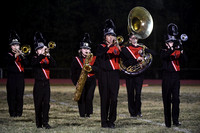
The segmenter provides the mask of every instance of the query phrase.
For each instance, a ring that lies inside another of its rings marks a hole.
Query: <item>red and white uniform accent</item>
[[[42,65],[42,70],[46,78],[46,79],[50,79],[50,72],[49,68],[47,68],[43,67],[43,65],[48,65],[49,63],[49,61],[47,57],[46,57],[40,61],[41,66]]]
[[[24,68],[21,63],[22,60],[18,55],[16,59],[15,58],[15,63],[20,72],[24,72]],[[7,53],[10,54],[11,56],[15,56],[11,53]]]
[[[180,50],[175,50],[170,56],[172,57],[172,61],[171,62],[175,70],[176,71],[180,71],[180,65],[179,60],[178,60],[181,54]]]
[[[134,59],[138,59],[136,58],[141,57],[141,55],[137,52],[143,48],[141,47],[137,47],[129,46],[125,48],[127,48],[127,49],[131,54],[134,58]]]
[[[85,58],[83,58],[83,62],[81,62],[81,60],[77,57],[75,57],[81,68],[83,68],[83,64],[85,63]],[[90,66],[94,65],[95,59],[96,61],[96,56],[93,56],[92,61],[88,64],[92,65]],[[92,73],[88,73],[88,77],[94,76],[96,74]]]
[[[113,46],[108,48],[110,49],[107,51],[107,55],[108,54],[110,58],[109,61],[111,66],[113,70],[118,70],[120,68],[119,65],[119,56],[120,52],[117,46]],[[106,47],[106,45],[104,44],[100,44],[104,47]]]

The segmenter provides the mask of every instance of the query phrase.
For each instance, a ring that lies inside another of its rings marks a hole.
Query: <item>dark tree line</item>
[[[2,34],[2,42],[1,55],[2,57],[7,50],[8,44],[9,29],[15,29],[21,38],[21,42],[25,44],[30,44],[32,47],[32,53],[34,53],[33,46],[33,36],[36,31],[41,31],[48,42],[49,41],[54,40],[58,46],[51,52],[57,61],[58,67],[70,67],[71,61],[73,56],[77,55],[79,44],[85,32],[88,32],[91,36],[93,52],[95,53],[96,44],[101,43],[103,38],[103,31],[104,23],[107,18],[113,19],[117,28],[117,34],[125,36],[124,37],[127,41],[127,17],[130,10],[136,6],[144,6],[151,14],[154,21],[154,28],[152,34],[145,40],[139,40],[144,43],[150,48],[154,50],[158,54],[154,57],[154,61],[151,67],[160,67],[159,51],[164,43],[164,34],[166,34],[166,26],[171,22],[176,23],[179,27],[179,33],[185,33],[189,36],[189,40],[185,44],[185,50],[187,53],[189,61],[185,67],[198,68],[199,64],[197,61],[200,54],[200,47],[199,43],[200,39],[198,33],[200,28],[199,24],[200,22],[200,18],[197,11],[197,2],[190,0],[14,0],[8,0],[2,6],[3,22],[2,26],[4,30]],[[5,66],[1,63],[3,68]]]

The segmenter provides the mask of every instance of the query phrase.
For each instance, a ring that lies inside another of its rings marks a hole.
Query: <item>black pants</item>
[[[81,96],[79,102],[78,100],[79,113],[81,117],[85,117],[86,115],[89,116],[91,114],[93,114],[93,103],[94,93],[96,85],[96,79],[95,77],[92,77],[88,78],[83,89]]]
[[[101,105],[101,122],[102,126],[104,126],[110,123],[113,124],[115,122],[117,113],[117,100],[119,88],[119,72],[118,70],[110,71],[106,71],[100,70],[99,73],[98,82],[100,95]]]
[[[126,84],[128,96],[128,107],[130,115],[133,116],[140,115],[141,113],[141,94],[143,82],[143,77],[145,76],[141,75],[131,76],[128,75],[126,78]]]
[[[41,81],[43,80],[35,80],[34,88],[33,91],[34,101],[35,111],[36,125],[38,126],[42,126],[42,124],[44,125],[48,123],[49,119],[49,115],[50,103],[49,105],[50,99],[50,87],[49,80]]]
[[[180,93],[180,84],[179,73],[177,72],[163,72],[162,89],[162,95],[164,108],[165,124],[167,127],[171,126],[171,103],[172,105],[172,116],[173,122],[174,124],[178,123],[179,113],[179,107],[180,101],[179,97]]]
[[[22,73],[18,73],[14,74],[8,74],[7,85],[6,84],[7,90],[7,100],[9,109],[9,113],[11,117],[20,116],[22,115],[23,109],[23,103],[24,87],[24,74]]]

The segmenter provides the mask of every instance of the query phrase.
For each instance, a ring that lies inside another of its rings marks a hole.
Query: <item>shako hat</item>
[[[111,19],[107,19],[105,22],[105,27],[103,31],[104,31],[104,36],[108,35],[109,34],[115,36],[116,36],[115,29],[116,28],[113,21]]]
[[[19,44],[20,46],[20,41],[19,43],[20,39],[17,33],[13,30],[10,31],[9,41],[9,45]]]
[[[46,41],[43,37],[42,33],[40,32],[36,32],[34,36],[34,45],[35,51],[40,48],[43,48],[45,45]]]
[[[175,24],[174,23],[170,23],[169,25],[168,23],[167,31],[169,35],[173,36],[177,36],[178,34],[178,26]]]
[[[80,41],[80,46],[81,50],[82,48],[87,49],[91,49],[90,45],[91,45],[90,35],[87,33],[85,33],[83,38],[81,42]]]

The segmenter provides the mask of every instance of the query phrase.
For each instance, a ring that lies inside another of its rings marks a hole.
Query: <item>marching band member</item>
[[[144,76],[143,72],[139,74],[135,75],[126,75],[126,84],[128,96],[128,106],[129,112],[131,117],[138,117],[136,116],[142,117],[141,110],[141,94],[143,82]],[[135,35],[130,33],[129,36],[129,44],[131,45],[124,47],[122,47],[122,50],[120,55],[123,60],[125,65],[128,66],[132,66],[144,60],[145,59],[141,56],[143,48],[138,44],[138,39]],[[142,66],[143,65],[139,66],[142,67]]]
[[[97,51],[98,69],[98,82],[100,95],[101,107],[101,126],[104,128],[114,128],[115,126],[114,121],[115,123],[117,112],[117,100],[119,88],[119,59],[120,49],[119,45],[115,46],[116,40],[115,26],[112,20],[108,18],[105,22],[104,35],[104,39],[105,43],[101,44],[97,47]]]
[[[8,74],[7,81],[7,86],[6,84],[7,92],[7,100],[9,109],[9,113],[11,117],[18,117],[22,116],[23,108],[23,104],[24,86],[24,65],[27,65],[28,63],[28,62],[25,56],[24,58],[20,49],[20,41],[19,43],[20,38],[19,37],[15,31],[11,31],[9,39],[10,51],[9,51],[6,59],[7,63]]]
[[[168,30],[172,29],[172,33],[171,34],[167,36],[167,38],[165,42],[165,45],[161,51],[161,58],[163,63],[162,70],[162,94],[164,109],[164,113],[165,123],[166,127],[171,127],[171,103],[172,105],[172,115],[173,125],[178,126],[182,125],[179,122],[179,107],[180,101],[179,97],[180,93],[180,80],[179,76],[180,68],[180,60],[183,56],[183,50],[181,45],[181,48],[178,41],[175,37],[177,34],[178,36],[178,30],[176,25],[175,24],[168,27]]]
[[[32,59],[32,64],[34,73],[35,81],[33,90],[34,104],[35,108],[35,112],[36,124],[37,128],[42,128],[42,126],[48,129],[52,127],[48,124],[49,119],[49,115],[50,103],[49,105],[50,99],[50,85],[49,81],[50,77],[50,72],[49,67],[52,67],[56,65],[56,63],[55,61],[50,54],[45,45],[46,41],[45,40],[40,32],[36,32],[34,38],[34,45],[36,53],[36,54]]]
[[[94,93],[96,85],[96,79],[94,71],[92,71],[88,73],[86,82],[83,89],[81,96],[78,102],[79,113],[80,117],[90,117],[90,114],[93,114],[93,101]],[[84,62],[85,64],[85,59],[88,54],[91,53],[91,49],[90,45],[91,45],[90,37],[88,33],[85,33],[85,34],[82,41],[80,43],[79,56],[76,56],[73,60],[72,64],[71,65],[71,79],[74,85],[76,86],[80,75],[83,68]],[[94,65],[96,57],[97,56],[93,56],[92,61],[89,63],[91,67],[92,65],[92,70],[94,70],[95,69],[93,65]]]

